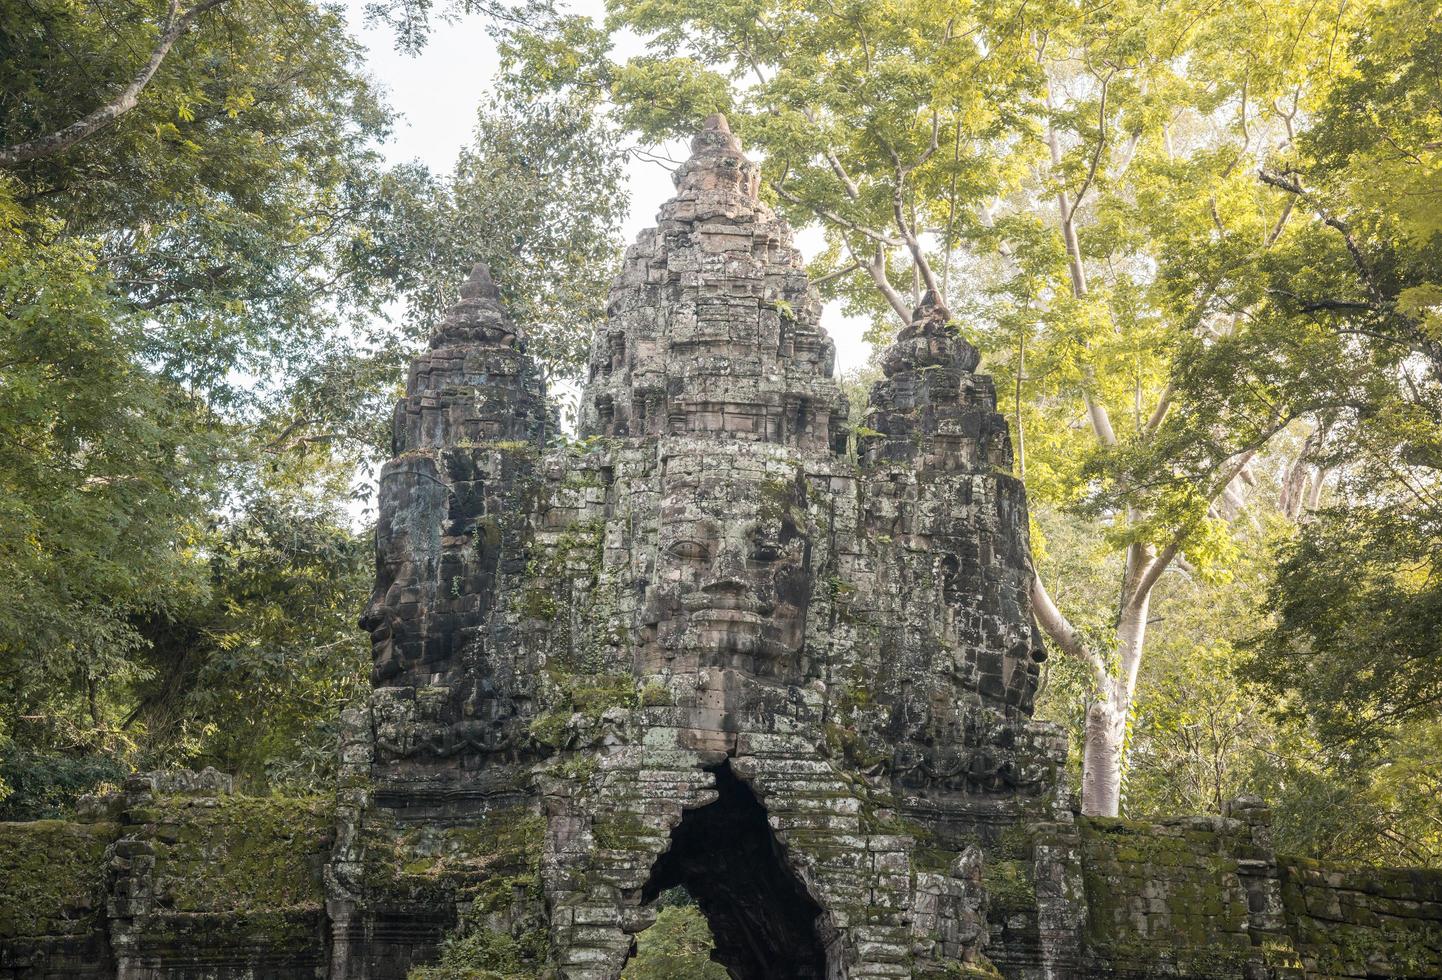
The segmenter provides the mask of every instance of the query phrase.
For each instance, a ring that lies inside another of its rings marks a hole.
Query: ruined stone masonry
[[[928,296],[885,354],[860,427],[850,428],[817,298],[786,226],[758,197],[759,175],[720,116],[709,119],[676,177],[677,194],[628,251],[591,351],[577,440],[558,440],[538,372],[484,267],[478,267],[411,372],[394,420],[394,457],[381,471],[376,590],[361,622],[373,637],[373,694],[346,716],[336,799],[246,799],[217,774],[139,777],[75,821],[0,826],[0,977],[403,979],[450,951],[484,976],[617,980],[662,891],[684,886],[710,921],[718,960],[738,980],[945,977],[1361,978],[1442,976],[1442,873],[1338,868],[1276,856],[1260,801],[1237,800],[1225,815],[1150,823],[1080,818],[1064,777],[1065,738],[1029,719],[1044,651],[1030,614],[1027,506],[993,388],[945,309]]]

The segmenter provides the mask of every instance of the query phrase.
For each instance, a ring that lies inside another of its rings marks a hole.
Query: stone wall
[[[1245,978],[1258,958],[1249,929],[1248,894],[1241,878],[1236,851],[1245,828],[1220,818],[1192,817],[1152,824],[1118,819],[1087,818],[1079,821],[1078,831],[1086,913],[1085,960],[1097,975],[1128,977],[1171,975]]]
[[[1177,977],[1198,980],[1248,980],[1306,978],[1442,977],[1442,871],[1354,868],[1276,856],[1270,845],[1270,813],[1254,798],[1229,803],[1223,816],[1178,817],[1154,822],[1089,817],[1024,827],[986,853],[991,940],[985,951],[1007,977]]]
[[[232,793],[228,780],[211,771],[206,774],[153,775],[131,779],[122,794],[92,806],[84,819],[0,825],[0,977],[118,977],[130,980],[195,977],[257,980],[324,976],[328,964],[322,872],[332,850],[335,815],[331,799],[250,798]]]
[[[45,979],[67,977],[85,978],[107,976],[113,971],[105,929],[105,904],[108,888],[107,851],[119,835],[120,827],[112,822],[81,823],[52,820],[23,823],[0,823],[0,977]]]
[[[1288,857],[1280,861],[1282,895],[1288,927],[1307,976],[1357,978],[1386,976],[1424,978],[1442,976],[1442,874],[1402,869],[1350,868]]]
[[[364,936],[350,936],[323,907],[323,862],[331,852],[333,808],[322,800],[242,797],[221,786],[134,780],[123,797],[79,820],[0,824],[0,978],[297,979],[355,974],[402,977],[436,959],[447,934],[462,934],[488,965],[511,976],[543,976],[550,929],[569,936],[569,956],[606,958],[620,921],[579,895],[545,914],[542,866],[577,883],[609,881],[651,892],[686,879],[684,863],[653,874],[649,859],[681,821],[682,808],[718,798],[717,782],[698,776],[686,785],[653,770],[617,765],[594,784],[623,804],[583,830],[569,853],[547,848],[547,818],[527,807],[492,810],[460,825],[404,825],[382,816],[365,825],[362,875],[379,915]],[[1169,977],[1209,980],[1442,977],[1442,872],[1345,867],[1274,855],[1267,845],[1267,813],[1252,800],[1232,804],[1225,816],[1143,821],[1089,818],[1022,824],[958,850],[919,832],[919,825],[871,808],[833,805],[846,797],[818,773],[760,752],[741,768],[760,787],[803,881],[825,899],[834,924],[849,927],[869,944],[869,975],[891,976],[934,962],[947,974],[1014,978]],[[734,816],[696,830],[718,838],[745,864],[744,824]],[[650,922],[650,909],[637,905],[632,930]],[[739,864],[717,887],[745,881]]]

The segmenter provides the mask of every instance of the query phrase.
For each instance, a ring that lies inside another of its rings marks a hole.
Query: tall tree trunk
[[[1120,674],[1109,674],[1087,711],[1083,760],[1082,810],[1086,815],[1119,816],[1120,795],[1125,756],[1126,721],[1130,714],[1137,676],[1144,652],[1149,610],[1150,588],[1139,594],[1133,592],[1139,572],[1128,575],[1128,593],[1120,614],[1117,629],[1117,664]]]
[[[1082,813],[1091,816],[1118,816],[1119,810],[1125,727],[1128,708],[1119,685],[1113,682],[1089,706],[1086,713],[1082,784]]]

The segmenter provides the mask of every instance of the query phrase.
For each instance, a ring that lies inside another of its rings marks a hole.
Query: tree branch
[[[1144,426],[1144,432],[1149,435],[1154,434],[1164,420],[1169,410],[1174,393],[1174,384],[1170,380],[1164,389],[1154,410]]]
[[[1159,578],[1179,552],[1186,538],[1199,522],[1195,520],[1189,522],[1177,532],[1157,556],[1146,566],[1127,599],[1127,605],[1134,608],[1144,601]],[[1258,450],[1254,448],[1247,450],[1235,457],[1233,462],[1224,470],[1217,489],[1212,496],[1213,502],[1221,496],[1255,456]]]
[[[938,283],[915,234],[904,214],[904,200],[903,195],[905,171],[898,166],[897,175],[897,182],[893,190],[893,216],[904,241],[912,257],[915,266],[929,291],[944,303],[945,301]]]
[[[818,216],[839,226],[861,235],[879,244],[895,247],[904,244],[900,241],[877,233],[818,205],[807,202],[786,190],[779,183],[771,182],[771,187],[780,198],[796,206],[805,208]]]
[[[877,243],[872,259],[863,264],[877,287],[900,318],[903,324],[909,323],[911,319],[912,309],[887,278],[884,246]],[[852,251],[852,256],[855,261],[861,262]]]
[[[178,0],[171,0],[161,33],[146,63],[113,100],[62,129],[39,138],[0,149],[0,167],[10,167],[64,151],[93,135],[131,110],[138,104],[139,95],[152,79],[176,42],[185,32],[199,15],[223,4],[227,0],[202,0],[189,10],[181,14]]]
[[[859,200],[859,187],[850,177],[834,152],[828,148],[824,155],[834,174],[842,184],[848,198],[854,201]]]
[[[1110,81],[1115,74],[1115,70],[1101,80],[1101,87],[1099,99],[1099,132],[1097,144],[1092,157],[1087,175],[1072,201],[1070,211],[1065,214],[1065,221],[1070,224],[1085,195],[1096,177],[1101,157],[1107,141],[1106,113]]]
[[[818,287],[825,283],[845,276],[862,268],[862,263],[854,260],[851,264],[821,276],[812,280],[811,284]]]
[[[939,144],[939,116],[933,111],[931,137],[928,147],[915,162],[909,165],[904,165],[894,147],[887,146],[895,167],[895,180],[892,196],[894,220],[912,257],[914,266],[931,294],[944,304],[946,300],[920,245],[914,230],[906,218],[904,194],[905,181],[909,174],[926,162],[937,151]]]
[[[1033,570],[1031,594],[1037,622],[1057,646],[1066,654],[1091,668],[1099,684],[1108,678],[1106,667],[1101,657],[1089,649],[1076,631],[1051,599],[1038,574]]]

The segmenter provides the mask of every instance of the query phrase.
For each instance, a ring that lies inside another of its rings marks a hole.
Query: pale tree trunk
[[[1122,700],[1118,688],[1109,693],[1104,693],[1089,705],[1086,713],[1082,784],[1082,813],[1091,816],[1117,816],[1119,811],[1125,730],[1125,722],[1129,708]]]
[[[1147,586],[1146,591],[1130,596],[1122,609],[1117,628],[1117,664],[1121,676],[1109,675],[1087,710],[1082,785],[1082,812],[1087,815],[1115,817],[1119,815],[1122,778],[1125,765],[1126,722],[1131,713],[1137,678],[1145,646],[1151,587]],[[1128,585],[1134,587],[1139,585],[1140,565]]]
[[[1033,574],[1032,593],[1034,615],[1043,631],[1063,652],[1091,668],[1095,696],[1086,713],[1083,754],[1082,811],[1086,815],[1117,816],[1119,812],[1126,730],[1145,648],[1151,594],[1162,574],[1178,558],[1182,544],[1195,525],[1183,527],[1160,553],[1145,544],[1133,544],[1128,550],[1122,602],[1117,618],[1115,656],[1110,662],[1088,646],[1053,601],[1038,576]],[[1253,449],[1240,454],[1223,470],[1209,495],[1214,502],[1229,487],[1256,453]]]
[[[80,119],[56,131],[28,142],[0,148],[0,167],[9,167],[62,152],[90,137],[136,107],[142,90],[148,85],[175,44],[200,14],[219,6],[228,0],[203,0],[184,12],[180,11],[179,0],[171,0],[166,17],[155,45],[144,66],[113,99]]]

